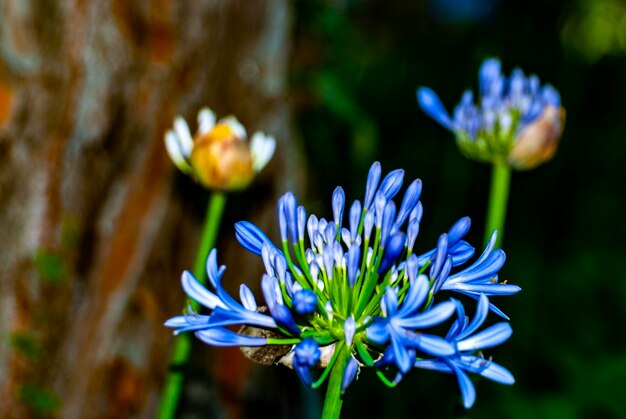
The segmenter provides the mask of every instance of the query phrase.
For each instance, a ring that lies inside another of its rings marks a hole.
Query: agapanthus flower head
[[[216,115],[208,108],[202,108],[198,115],[198,127],[196,133],[193,137],[186,121],[180,116],[175,118],[173,129],[166,132],[165,137],[166,148],[173,162],[184,173],[192,176],[208,189],[228,191],[242,189],[248,186],[258,172],[262,170],[271,158],[275,150],[276,142],[274,138],[261,132],[256,132],[248,144],[246,131],[242,124],[233,116],[228,116],[216,121]]]
[[[521,170],[530,169],[551,159],[556,152],[564,124],[565,111],[561,104],[559,92],[550,85],[541,86],[539,79],[534,75],[526,76],[520,68],[514,69],[508,78],[502,74],[500,61],[494,58],[484,60],[479,72],[479,90],[476,103],[472,90],[466,90],[451,117],[435,92],[426,87],[419,88],[417,92],[418,102],[423,111],[443,126],[454,133],[460,150],[468,157],[476,160],[490,162],[505,162],[513,168]]]
[[[462,218],[440,237],[435,248],[420,254],[413,252],[423,211],[419,198],[422,186],[419,180],[411,182],[398,205],[393,200],[403,186],[404,170],[394,170],[381,180],[381,164],[374,163],[369,172],[364,202],[347,202],[343,189],[337,188],[333,194],[331,219],[307,214],[290,191],[278,200],[278,220],[281,239],[277,246],[254,224],[244,221],[235,224],[236,238],[244,248],[261,257],[266,271],[260,282],[265,303],[259,304],[246,284],[241,286],[239,302],[226,293],[221,283],[225,268],[218,265],[216,250],[211,252],[207,261],[208,290],[187,272],[182,275],[183,288],[188,295],[208,309],[208,313],[190,313],[172,318],[166,324],[179,332],[194,331],[201,340],[213,346],[292,346],[288,353],[277,351],[275,361],[291,366],[308,386],[319,387],[333,368],[340,368],[342,392],[352,383],[361,368],[372,368],[385,384],[393,386],[414,367],[425,368],[433,364],[445,372],[455,371],[449,364],[465,371],[481,373],[488,370],[462,364],[474,360],[474,348],[493,346],[494,341],[479,340],[475,346],[468,344],[473,333],[491,310],[507,319],[500,310],[487,302],[486,296],[510,295],[519,291],[520,287],[499,282],[496,275],[504,263],[504,253],[490,242],[481,256],[467,267],[461,267],[474,256],[474,248],[462,239],[470,229],[470,218]],[[460,293],[478,300],[479,320],[466,327],[460,319],[464,311],[462,302],[451,297]],[[452,323],[452,331],[446,336],[439,336],[434,329],[445,322]],[[451,320],[456,312],[459,319]]]

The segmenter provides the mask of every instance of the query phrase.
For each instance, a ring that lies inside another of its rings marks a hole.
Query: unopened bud
[[[212,131],[196,139],[190,158],[191,165],[199,181],[206,187],[210,189],[229,190],[236,190],[246,188],[254,177],[251,154],[247,143],[242,139],[237,138],[227,125],[218,124]]]
[[[523,129],[517,137],[515,144],[508,157],[509,164],[514,168],[520,170],[524,170],[531,169],[550,160],[556,152],[563,129],[565,120],[565,111],[563,107],[558,108],[553,106],[546,106],[539,117]]]

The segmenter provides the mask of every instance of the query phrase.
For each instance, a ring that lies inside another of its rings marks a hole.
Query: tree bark
[[[259,129],[276,136],[279,143],[276,157],[254,185],[257,189],[234,198],[234,204],[253,198],[255,204],[229,210],[266,228],[273,224],[275,199],[283,190],[303,187],[303,178],[289,127],[290,112],[285,87],[291,17],[287,0],[250,0],[42,1],[5,0],[0,6],[0,232],[0,368],[0,417],[44,416],[70,418],[154,416],[172,345],[171,332],[162,326],[164,320],[181,312],[184,299],[178,278],[182,269],[191,268],[207,193],[176,172],[165,153],[163,134],[178,112],[194,125],[195,115],[202,106],[211,106],[220,117],[234,112],[251,133]],[[260,263],[231,266],[227,275],[259,278]],[[232,226],[223,223],[222,238],[232,236]],[[235,259],[235,252],[227,250],[223,262]]]

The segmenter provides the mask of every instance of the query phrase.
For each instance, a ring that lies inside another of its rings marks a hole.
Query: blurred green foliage
[[[61,402],[57,394],[52,390],[40,387],[31,383],[21,383],[18,390],[19,397],[33,412],[35,414],[39,416],[48,416],[54,414],[60,408]]]
[[[516,66],[559,88],[568,116],[561,145],[554,160],[533,171],[514,173],[504,247],[508,258],[501,278],[522,286],[522,294],[495,302],[510,315],[514,333],[508,342],[485,353],[512,371],[518,380],[511,388],[477,379],[477,404],[467,413],[459,405],[458,386],[452,376],[414,370],[396,389],[387,389],[366,369],[347,392],[343,417],[498,418],[613,418],[626,417],[622,394],[626,387],[626,335],[621,332],[626,314],[626,280],[621,263],[626,255],[626,224],[621,221],[626,209],[623,184],[626,156],[626,125],[624,99],[626,91],[626,4],[617,0],[488,2],[494,8],[477,19],[450,20],[435,14],[432,2],[365,0],[314,2],[297,0],[292,85],[296,96],[308,98],[300,103],[297,118],[304,141],[308,166],[319,208],[328,208],[332,188],[343,185],[350,200],[362,197],[367,166],[374,160],[380,160],[385,170],[404,167],[408,180],[419,176],[424,182],[422,201],[426,210],[416,248],[425,251],[435,245],[437,236],[465,214],[474,221],[468,240],[480,249],[488,194],[489,166],[467,161],[457,150],[452,136],[420,112],[415,100],[415,89],[422,84],[436,90],[450,111],[466,88],[476,89],[478,67],[485,57],[499,57],[507,74]]]
[[[562,32],[563,41],[566,46],[579,52],[588,60],[595,61],[607,54],[626,54],[626,3],[621,0],[579,0],[576,5],[576,11],[568,16]]]
[[[42,350],[41,346],[36,338],[32,335],[28,333],[16,331],[10,334],[10,343],[13,349],[25,356],[28,360],[33,361],[37,360],[41,356]]]
[[[42,281],[49,284],[55,284],[61,282],[66,274],[66,265],[60,253],[52,250],[41,249],[36,252],[34,259],[34,265]]]

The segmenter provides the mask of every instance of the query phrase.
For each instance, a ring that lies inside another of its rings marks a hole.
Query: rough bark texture
[[[193,124],[197,110],[207,104],[219,114],[235,113],[251,133],[259,128],[278,137],[279,153],[255,185],[258,189],[230,201],[226,210],[270,228],[273,220],[275,196],[287,188],[302,186],[289,129],[289,108],[284,96],[290,19],[287,0],[241,1],[212,0],[80,1],[38,1],[6,0],[0,4],[0,203],[0,390],[0,418],[43,416],[70,418],[154,416],[172,343],[171,333],[161,326],[165,319],[179,312],[184,301],[178,280],[181,269],[191,267],[207,193],[175,172],[165,153],[162,137],[177,112]],[[228,276],[239,273],[247,279],[258,277],[259,263],[249,257],[229,268]],[[234,252],[220,251],[222,264],[234,260]],[[246,362],[240,354],[221,355],[235,363]],[[224,223],[221,236],[232,236],[232,227]],[[216,372],[216,376],[237,380],[237,374]],[[246,201],[245,209],[231,205]],[[230,239],[219,247],[228,250]]]

